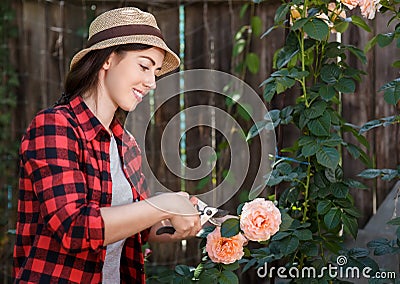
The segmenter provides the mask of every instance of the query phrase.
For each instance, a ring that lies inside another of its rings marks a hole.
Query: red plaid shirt
[[[33,120],[22,140],[20,152],[21,163],[16,244],[14,248],[14,276],[17,283],[100,283],[106,251],[104,244],[104,225],[100,212],[100,207],[111,206],[112,188],[109,151],[110,135],[85,104],[79,95],[68,104],[42,111]],[[132,187],[133,199],[137,201],[144,198],[147,187],[141,168],[141,157],[139,148],[133,137],[125,132],[121,124],[114,118],[111,128],[117,142],[124,171]],[[144,260],[141,248],[142,243],[148,239],[148,229],[127,239],[122,252],[120,274],[122,283],[144,283]]]

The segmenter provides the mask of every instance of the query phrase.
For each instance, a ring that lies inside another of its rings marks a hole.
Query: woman
[[[138,9],[129,7],[107,11],[95,19],[90,26],[88,47],[77,53],[72,60],[65,84],[65,94],[55,107],[42,111],[33,119],[22,140],[20,152],[21,170],[16,244],[14,250],[14,276],[17,283],[144,283],[144,263],[141,247],[145,241],[169,241],[195,236],[201,228],[198,214],[193,205],[196,200],[189,200],[187,195],[168,193],[145,199],[147,186],[141,170],[140,150],[133,137],[128,134],[115,116],[117,109],[132,111],[147,93],[156,86],[155,77],[176,69],[179,65],[179,59],[166,45],[153,16]],[[167,218],[176,229],[174,235],[156,235],[156,231]]]

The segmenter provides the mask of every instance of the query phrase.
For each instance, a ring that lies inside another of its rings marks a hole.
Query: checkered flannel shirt
[[[100,207],[111,206],[112,188],[109,151],[110,135],[85,104],[79,95],[68,104],[48,109],[38,113],[28,128],[22,140],[20,151],[20,179],[16,243],[14,249],[14,276],[17,283],[101,283],[102,271],[106,250],[104,244],[104,225],[100,212]],[[145,198],[147,187],[141,168],[141,157],[139,148],[133,137],[126,132],[115,118],[110,126],[117,142],[122,165],[132,187],[133,199],[137,201]],[[147,239],[149,230],[146,230],[127,239],[122,252],[120,270],[122,283],[144,283],[144,261],[141,246]]]

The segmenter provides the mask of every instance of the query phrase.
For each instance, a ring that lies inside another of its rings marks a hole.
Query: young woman
[[[147,241],[169,241],[195,236],[201,228],[198,213],[194,206],[196,200],[189,200],[188,196],[176,193],[167,193],[145,199],[147,187],[141,168],[140,150],[133,137],[125,131],[115,115],[118,109],[132,111],[147,93],[156,86],[155,77],[176,69],[179,65],[179,58],[166,46],[153,15],[134,8],[127,7],[106,12],[96,18],[90,26],[88,46],[73,57],[65,85],[65,93],[55,107],[42,111],[33,119],[22,140],[20,152],[20,186],[16,242],[14,250],[14,276],[17,283],[144,283],[144,261],[141,249],[142,244]],[[177,231],[172,235],[155,235],[156,231],[167,218]]]

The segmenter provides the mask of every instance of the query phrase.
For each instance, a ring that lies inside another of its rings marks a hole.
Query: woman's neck
[[[88,107],[102,124],[109,133],[111,134],[110,125],[114,117],[117,108],[113,103],[108,100],[106,96],[102,96],[99,92],[96,94],[84,95],[83,98],[84,101]]]

